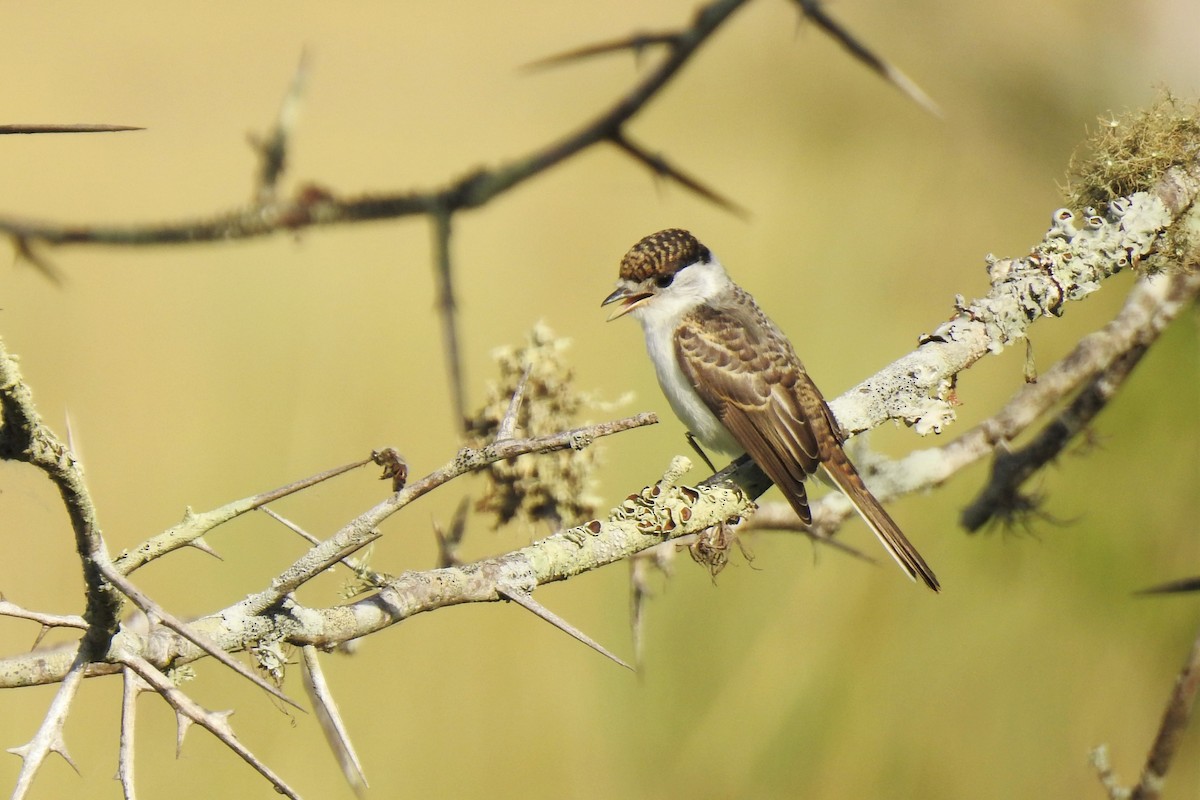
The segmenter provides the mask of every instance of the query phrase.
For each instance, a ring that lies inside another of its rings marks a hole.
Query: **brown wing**
[[[771,480],[778,486],[803,522],[812,523],[803,480],[822,465],[895,560],[914,579],[919,578],[936,592],[940,587],[932,570],[868,489],[842,449],[840,431],[824,399],[803,368],[787,340],[744,292],[737,289],[718,306],[702,306],[685,318],[675,335],[675,351],[680,367],[702,400]]]
[[[798,381],[809,381],[786,339],[740,289],[718,308],[703,305],[686,318],[676,332],[675,350],[681,369],[699,395],[761,469],[780,488],[804,523],[811,522],[804,480],[818,468],[822,459],[820,431],[814,430],[810,414],[820,415],[818,423],[828,430],[823,402],[811,383],[811,393],[795,391]],[[805,396],[815,401],[816,408],[802,408]]]

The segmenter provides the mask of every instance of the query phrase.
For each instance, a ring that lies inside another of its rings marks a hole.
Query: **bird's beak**
[[[623,304],[609,316],[607,321],[612,321],[632,311],[654,295],[650,292],[637,290],[630,286],[621,286],[604,299],[601,305],[605,306],[619,301]]]

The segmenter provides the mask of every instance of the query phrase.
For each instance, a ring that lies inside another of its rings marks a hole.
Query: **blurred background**
[[[889,563],[877,567],[813,548],[800,536],[761,533],[716,581],[683,556],[648,610],[645,674],[634,677],[511,605],[460,607],[414,619],[362,642],[357,656],[323,658],[377,797],[886,798],[1102,797],[1087,753],[1106,742],[1122,779],[1135,779],[1200,618],[1200,597],[1133,598],[1133,589],[1198,572],[1200,352],[1194,315],[1185,315],[1153,350],[1096,425],[1094,447],[1067,456],[1035,481],[1047,517],[1020,531],[964,535],[956,516],[987,475],[981,464],[935,492],[894,503],[894,514],[942,578],[941,597],[908,584]],[[1102,114],[1145,106],[1163,85],[1189,101],[1200,91],[1200,8],[1191,2],[834,3],[831,13],[934,96],[946,115],[934,119],[862,67],[780,0],[760,0],[743,8],[629,129],[633,136],[749,210],[743,220],[651,176],[612,148],[599,147],[457,221],[454,241],[466,371],[473,406],[495,373],[489,351],[521,340],[538,319],[569,338],[579,386],[609,400],[634,391],[633,402],[592,420],[650,409],[666,414],[634,321],[606,325],[598,303],[611,289],[620,257],[640,236],[671,225],[694,230],[787,332],[829,397],[897,358],[952,313],[953,296],[985,293],[984,255],[1023,256],[1046,229],[1073,153]],[[0,214],[71,222],[150,222],[205,216],[249,201],[256,163],[245,136],[269,129],[303,47],[312,54],[312,74],[292,146],[288,188],[314,181],[339,194],[433,188],[476,167],[498,164],[563,136],[623,95],[642,72],[629,54],[533,73],[521,66],[568,48],[689,22],[695,2],[515,3],[6,4],[0,41],[0,122],[145,125],[143,133],[0,138]],[[44,417],[64,436],[69,418],[112,552],[131,547],[182,517],[395,445],[419,476],[448,461],[457,449],[434,303],[428,220],[412,219],[219,245],[144,249],[74,248],[46,252],[66,278],[58,287],[11,255],[0,268],[0,335],[20,360]],[[0,464],[1,592],[22,607],[80,613],[81,582],[67,521],[50,483],[23,465]],[[137,582],[179,615],[203,615],[260,588],[305,546],[264,516],[252,515],[209,535],[222,561],[188,549],[138,572]],[[312,717],[281,709],[241,679],[205,660],[187,691],[211,709],[232,708],[241,739],[307,797],[351,797]],[[139,699],[138,784],[145,797],[275,796],[269,787],[204,731],[192,731],[176,761],[173,715],[159,698]],[[87,681],[64,733],[81,775],[56,759],[39,775],[33,797],[115,797],[119,680]],[[539,600],[628,657],[628,569],[620,564],[538,592]],[[437,554],[431,527],[482,486],[464,478],[391,519],[370,563],[385,572],[430,568]],[[687,451],[679,424],[665,423],[607,440],[597,492],[609,505],[658,477],[672,455]],[[316,535],[326,535],[385,495],[373,472],[359,472],[276,506]],[[1042,369],[1114,314],[1133,278],[1126,274],[1031,335]],[[1023,353],[1017,347],[959,377],[960,434],[1020,387]],[[0,745],[14,748],[31,738],[56,687],[0,694]],[[471,518],[463,556],[475,558],[511,550],[547,532]],[[1165,797],[1200,797],[1200,728],[1183,740]],[[937,443],[885,427],[871,444],[893,455]],[[34,626],[0,618],[2,653],[30,647]],[[305,602],[335,603],[343,574],[305,588]],[[870,534],[854,521],[843,536],[875,554]],[[20,759],[0,760],[0,785],[13,785]],[[297,666],[285,688],[300,697]]]

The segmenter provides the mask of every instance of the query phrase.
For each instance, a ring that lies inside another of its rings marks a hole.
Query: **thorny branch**
[[[162,670],[203,657],[281,642],[302,647],[306,657],[427,611],[464,602],[528,601],[534,589],[747,515],[754,510],[747,493],[720,481],[693,488],[678,483],[686,466],[674,462],[661,481],[624,501],[607,519],[560,531],[513,553],[377,581],[375,592],[345,605],[323,608],[302,606],[293,593],[313,577],[382,535],[376,526],[420,496],[489,462],[586,444],[594,437],[650,423],[650,415],[529,439],[512,439],[510,430],[487,446],[463,450],[448,465],[401,489],[310,550],[260,592],[235,605],[191,623],[176,622],[123,578],[138,566],[184,545],[201,546],[203,532],[266,501],[261,495],[231,505],[205,520],[188,519],[131,554],[110,562],[77,463],[37,418],[12,359],[0,349],[0,458],[27,461],[45,472],[59,489],[73,524],[87,587],[86,632],[81,643],[0,660],[0,687],[61,682],[59,692],[33,741],[15,750],[26,760],[15,796],[23,796],[40,762],[51,752],[67,753],[60,733],[81,678],[124,671],[129,738],[132,742],[132,699],[144,681],[175,708],[182,730],[199,721],[289,797],[296,793],[237,741],[224,713],[204,710],[171,683]],[[448,358],[460,418],[465,401],[458,358],[449,249],[453,213],[478,206],[601,141],[613,144],[647,167],[729,208],[733,204],[628,138],[625,127],[745,0],[718,0],[700,10],[690,28],[577,51],[576,56],[661,45],[667,55],[626,97],[573,134],[494,170],[470,173],[436,190],[340,199],[320,187],[306,186],[289,200],[276,193],[306,66],[302,64],[272,134],[259,145],[263,161],[255,205],[197,221],[122,227],[67,226],[0,218],[0,232],[11,236],[19,252],[38,262],[33,246],[90,243],[125,245],[180,243],[260,236],[300,228],[422,214],[433,219]],[[1022,338],[1029,324],[1098,289],[1103,278],[1155,256],[1162,232],[1190,208],[1197,194],[1196,170],[1176,169],[1151,192],[1118,199],[1104,215],[1086,211],[1081,229],[1069,211],[1060,211],[1046,240],[1027,258],[992,262],[993,291],[981,301],[958,303],[958,313],[910,354],[830,404],[847,433],[861,432],[890,418],[904,421],[923,433],[941,430],[953,420],[953,377],[983,356]],[[1090,381],[1101,405],[1143,350],[1200,290],[1193,263],[1190,271],[1140,280],[1122,314],[1144,312],[1144,324],[1114,325],[1054,367],[992,419],[954,442],[875,469],[885,497],[940,483],[971,460],[983,457],[1032,424],[1054,402]],[[864,49],[810,0],[796,0],[804,13],[872,67],[931,107],[905,78]],[[146,635],[118,625],[121,602],[114,583],[158,624]],[[1142,781],[1160,781],[1173,751],[1174,736],[1161,734]],[[813,509],[826,538],[840,520],[836,495]],[[0,612],[46,624],[77,625],[76,618],[33,614],[5,604]],[[120,776],[128,796],[132,794],[132,752],[122,743]],[[1162,728],[1170,735],[1183,724],[1172,705]],[[757,495],[762,478],[739,473],[736,479]],[[1058,451],[1051,447],[1038,452],[1039,464]],[[1065,438],[1082,427],[1084,407]]]
[[[438,188],[340,197],[326,187],[306,182],[290,199],[277,193],[277,184],[285,167],[289,140],[308,68],[307,56],[303,57],[270,134],[254,144],[261,161],[254,203],[247,207],[215,213],[205,218],[159,223],[110,226],[67,224],[0,217],[0,233],[10,236],[19,254],[52,277],[57,273],[38,251],[40,245],[94,244],[132,246],[226,241],[293,232],[304,228],[426,215],[435,226],[434,268],[438,278],[438,305],[443,317],[443,334],[457,426],[462,426],[466,414],[465,381],[461,360],[450,247],[451,218],[456,212],[477,208],[599,143],[609,142],[657,175],[668,179],[725,208],[742,213],[735,204],[629,138],[625,126],[659,94],[699,49],[747,0],[715,0],[697,11],[690,26],[653,38],[667,53],[622,99],[571,133],[498,167],[470,171]],[[854,56],[930,110],[932,103],[913,83],[834,22],[816,0],[799,1],[800,10],[841,43]],[[581,55],[627,50],[638,52],[648,43],[644,37],[635,37],[548,60],[559,64]]]
[[[1200,635],[1198,633],[1165,707],[1157,734],[1149,752],[1138,783],[1130,789],[1120,785],[1109,763],[1107,747],[1102,745],[1092,752],[1092,762],[1111,800],[1157,800],[1161,795],[1165,780],[1191,716],[1197,695],[1200,690]]]

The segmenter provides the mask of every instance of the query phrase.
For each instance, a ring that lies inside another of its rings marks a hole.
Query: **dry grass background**
[[[1035,524],[1031,535],[963,535],[955,515],[985,475],[975,468],[941,491],[895,504],[895,514],[937,570],[946,591],[934,598],[885,569],[818,552],[796,536],[758,536],[753,565],[738,561],[716,581],[684,562],[649,610],[647,671],[639,681],[511,606],[464,607],[413,620],[364,642],[357,657],[325,659],[377,797],[916,798],[1100,797],[1086,753],[1106,741],[1122,776],[1133,778],[1200,615],[1200,599],[1132,599],[1136,587],[1198,571],[1200,351],[1193,317],[1170,330],[1098,423],[1099,446],[1038,478],[1048,513],[1070,524]],[[797,19],[789,3],[762,0],[741,11],[631,130],[752,211],[747,221],[724,214],[601,147],[458,221],[455,244],[470,395],[481,398],[492,346],[518,341],[538,318],[571,338],[580,384],[611,397],[635,389],[634,410],[664,410],[634,323],[606,326],[600,308],[625,248],[644,234],[674,224],[695,230],[790,333],[817,380],[832,395],[901,354],[949,313],[953,294],[985,291],[984,254],[1021,255],[1046,228],[1069,157],[1099,114],[1148,103],[1159,83],[1190,99],[1199,91],[1195,4],[1183,2],[835,3],[833,13],[922,84],[947,111],[943,121],[926,116]],[[552,140],[619,96],[638,75],[632,59],[621,56],[529,75],[519,65],[578,44],[681,24],[692,2],[510,3],[7,4],[2,15],[3,122],[110,122],[148,126],[141,134],[4,138],[0,143],[0,212],[73,221],[147,221],[201,214],[248,199],[253,165],[244,134],[269,126],[303,45],[311,47],[314,69],[288,175],[342,192],[429,186]],[[444,462],[458,446],[449,415],[433,301],[427,221],[410,220],[215,247],[63,250],[49,254],[68,278],[59,289],[22,264],[0,269],[0,333],[21,359],[44,416],[62,432],[69,413],[111,549],[128,547],[177,520],[187,505],[203,509],[396,444],[417,475]],[[65,613],[81,609],[80,579],[65,518],[47,482],[20,465],[0,465],[1,591],[15,603]],[[301,551],[301,543],[257,516],[211,536],[224,561],[184,551],[137,574],[142,585],[179,614],[200,614],[241,598]],[[210,708],[234,707],[242,738],[308,797],[350,797],[311,717],[287,713],[223,670],[204,662],[189,690]],[[273,796],[267,786],[202,731],[192,732],[176,762],[172,716],[157,698],[140,699],[139,783],[144,797]],[[39,777],[35,797],[114,797],[119,684],[113,679],[88,682],[65,734],[83,777],[56,761]],[[619,651],[628,653],[626,570],[616,567],[538,592],[541,600]],[[610,502],[653,479],[684,444],[674,421],[608,441],[600,491]],[[372,559],[384,571],[428,567],[435,556],[430,520],[445,520],[471,483],[462,480],[393,518]],[[362,473],[280,506],[313,532],[329,532],[382,494],[384,487]],[[1043,366],[1119,307],[1128,276],[1032,335]],[[1014,351],[971,370],[959,383],[964,424],[983,417],[1020,383],[1022,354]],[[0,744],[14,747],[31,736],[53,690],[39,687],[0,696]],[[1188,733],[1166,797],[1200,797],[1200,729]],[[542,531],[500,531],[473,519],[465,555],[482,556],[518,546]],[[4,653],[27,647],[34,629],[0,619]],[[881,430],[875,445],[896,452],[923,444],[908,430]],[[0,785],[12,785],[19,760],[0,761]],[[338,588],[336,577],[307,590],[314,601]],[[873,548],[857,523],[846,538]]]

